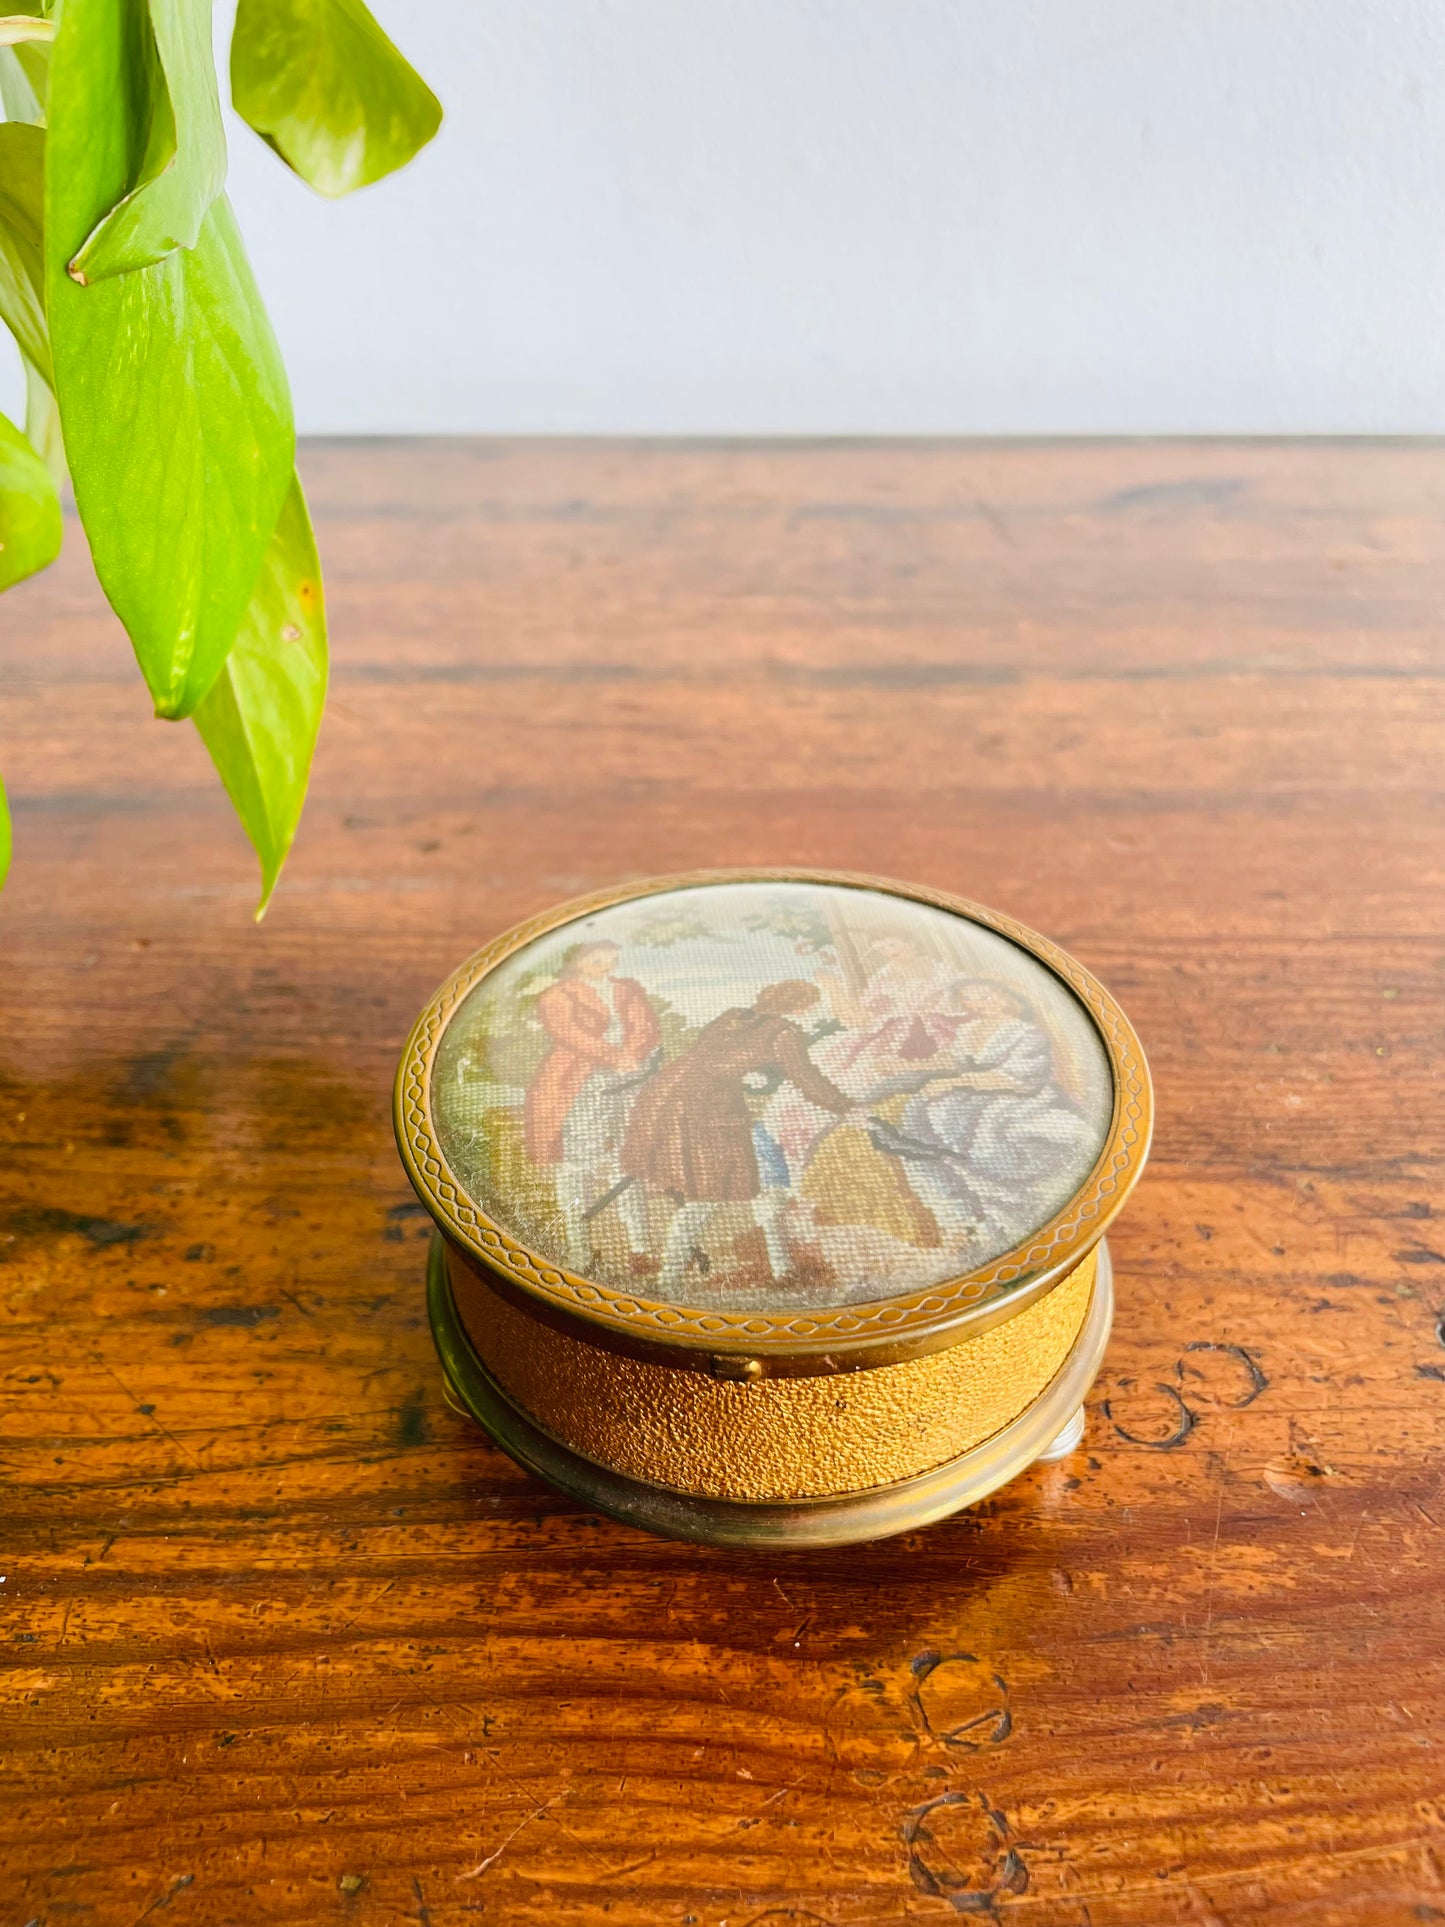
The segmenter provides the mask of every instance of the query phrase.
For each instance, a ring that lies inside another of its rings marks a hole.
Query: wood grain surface
[[[1441,1113],[1445,449],[1408,445],[591,445],[460,442],[314,445],[305,454],[334,615],[334,689],[301,838],[266,924],[253,927],[254,868],[192,730],[149,721],[141,683],[71,532],[62,564],[0,603],[0,756],[16,807],[16,867],[1,904],[0,1924],[179,1927],[514,1923],[521,1927],[853,1927],[985,1917],[1043,1927],[1310,1927],[1445,1920],[1445,1243]],[[388,1084],[412,1015],[453,964],[508,923],[562,896],[657,870],[792,861],[889,873],[978,897],[1059,938],[1119,994],[1152,1052],[1160,1121],[1153,1164],[1114,1238],[1120,1313],[1081,1451],[920,1536],[840,1553],[742,1557],[660,1542],[589,1515],[521,1473],[445,1405],[423,1312],[425,1230],[388,1137]]]

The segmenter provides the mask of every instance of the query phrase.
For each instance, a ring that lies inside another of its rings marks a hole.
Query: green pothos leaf
[[[211,38],[210,0],[150,0],[130,7],[128,59],[131,110],[139,115],[135,132],[144,129],[144,144],[138,154],[132,146],[133,175],[124,194],[99,220],[69,262],[70,277],[84,285],[160,261],[178,248],[194,248],[204,217],[225,184],[226,151]]]
[[[27,403],[25,434],[31,445],[44,462],[58,491],[63,490],[68,475],[58,408],[53,391],[45,378],[26,360],[23,365],[26,383]]]
[[[0,111],[7,121],[44,125],[49,47],[42,45],[39,50],[46,57],[40,62],[29,62],[21,56],[36,51],[33,47],[0,47]],[[32,67],[37,84],[32,84]]]
[[[158,262],[81,287],[67,272],[73,257],[137,179],[149,92],[143,0],[66,0],[53,50],[45,204],[46,307],[66,458],[100,582],[130,636],[159,715],[187,716],[209,688],[237,633],[291,480],[295,437],[284,369],[226,197],[219,194],[204,215],[193,248],[179,248]]]
[[[51,41],[54,37],[54,24],[49,20],[39,16],[11,14],[0,16],[0,45],[11,46],[26,42]]]
[[[7,121],[40,124],[44,122],[51,40],[53,33],[49,5],[39,0],[10,0],[3,24],[11,33],[0,32],[0,106]]]
[[[321,573],[313,534],[300,481],[294,476],[239,633],[212,687],[193,713],[195,722],[261,863],[262,892],[256,918],[264,914],[299,821],[324,702],[327,677],[326,625]]]
[[[407,162],[436,132],[442,117],[440,102],[383,31],[361,0],[238,0],[229,71],[235,111],[314,189],[333,198],[375,181]]]
[[[63,519],[56,489],[46,465],[23,434],[4,416],[0,414],[0,591],[51,564],[60,550]]]
[[[0,320],[8,326],[26,360],[49,381],[52,373],[44,300],[44,269],[42,253],[45,131],[40,126],[10,121],[0,123]]]

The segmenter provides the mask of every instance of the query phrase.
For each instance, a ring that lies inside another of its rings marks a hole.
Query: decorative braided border
[[[791,1345],[918,1336],[1049,1272],[1069,1270],[1097,1240],[1123,1203],[1147,1157],[1152,1121],[1152,1088],[1139,1040],[1117,1003],[1094,977],[1058,946],[1004,915],[951,895],[855,873],[785,869],[743,869],[694,872],[637,883],[576,899],[514,927],[477,952],[449,978],[419,1017],[402,1055],[393,1096],[397,1143],[414,1188],[444,1232],[490,1267],[554,1305],[624,1334],[690,1345],[786,1352]],[[440,1151],[430,1109],[430,1075],[442,1034],[461,1001],[501,960],[559,926],[619,903],[683,888],[744,882],[816,883],[870,890],[921,902],[983,924],[1032,953],[1068,985],[1093,1018],[1110,1060],[1116,1090],[1110,1132],[1093,1170],[1068,1205],[1027,1241],[976,1271],[911,1296],[792,1315],[709,1312],[628,1296],[556,1267],[485,1215],[463,1191]]]

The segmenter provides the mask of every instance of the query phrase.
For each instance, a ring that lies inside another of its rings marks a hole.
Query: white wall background
[[[289,362],[302,430],[706,433],[1439,431],[1445,428],[1445,3],[1431,0],[531,0],[373,0],[383,22],[444,99],[448,121],[411,170],[337,205],[316,199],[239,123],[232,128],[232,194]]]

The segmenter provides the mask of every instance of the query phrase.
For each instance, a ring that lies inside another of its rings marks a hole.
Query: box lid
[[[936,1349],[1013,1313],[1069,1274],[1092,1249],[1136,1180],[1148,1148],[1152,1092],[1140,1043],[1113,997],[1064,951],[1005,916],[928,889],[840,872],[716,871],[636,883],[561,906],[508,931],[464,963],[422,1012],[405,1049],[394,1090],[397,1140],[416,1191],[452,1245],[511,1296],[605,1344],[655,1355],[701,1353],[755,1373],[848,1370]]]

